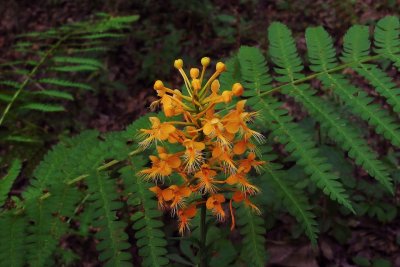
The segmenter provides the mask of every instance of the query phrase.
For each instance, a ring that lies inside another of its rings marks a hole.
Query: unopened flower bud
[[[199,79],[193,79],[192,84],[193,89],[196,91],[200,89],[201,87],[201,85]]]
[[[162,81],[161,80],[157,80],[154,84],[154,86],[153,86],[155,90],[162,90],[164,87],[164,85]]]
[[[224,102],[224,103],[228,103],[231,102],[233,94],[231,91],[224,91],[221,96],[222,96],[222,98]]]
[[[210,58],[208,57],[203,57],[201,60],[201,62],[202,66],[207,67],[210,63]]]
[[[235,83],[232,87],[232,91],[235,96],[240,96],[242,95],[244,90],[243,86],[239,83]]]
[[[211,85],[211,90],[213,93],[217,93],[219,91],[220,85],[219,81],[218,80],[214,80]]]
[[[191,68],[190,71],[190,75],[192,79],[194,79],[198,78],[199,74],[199,69],[197,68]]]
[[[182,59],[178,59],[174,61],[174,67],[178,69],[182,69],[183,65],[183,61]]]
[[[216,71],[220,73],[225,71],[226,69],[226,67],[224,63],[220,62],[219,61],[216,65]]]

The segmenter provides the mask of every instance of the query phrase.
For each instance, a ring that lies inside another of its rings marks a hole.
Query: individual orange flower
[[[246,152],[247,149],[251,150],[249,151],[253,151],[255,150],[255,146],[249,139],[243,138],[236,142],[233,148],[233,153],[236,155],[241,155]]]
[[[249,196],[249,194],[241,191],[237,191],[233,194],[232,199],[233,201],[238,203],[239,202],[244,202],[246,206],[252,207],[251,208],[252,210],[258,214],[261,214],[261,212],[259,208],[254,204],[250,201]]]
[[[233,210],[232,203],[233,201],[237,203],[242,202],[244,202],[245,205],[249,207],[256,213],[260,216],[261,212],[259,208],[249,200],[249,194],[244,193],[246,192],[239,191],[235,191],[230,201],[230,210],[232,223],[231,225],[231,229],[232,231],[235,227],[235,218]]]
[[[233,135],[225,131],[225,128],[222,122],[219,118],[214,115],[214,111],[215,110],[211,109],[207,112],[206,117],[206,118],[203,119],[203,133],[211,139],[215,137],[221,146],[229,146],[233,137]]]
[[[180,207],[183,207],[185,203],[185,198],[186,198],[190,196],[192,192],[190,188],[185,186],[183,186],[171,185],[171,186],[167,188],[162,191],[162,195],[165,202],[171,202],[170,207],[172,211],[173,215]]]
[[[214,170],[210,169],[209,165],[207,164],[203,164],[201,168],[193,177],[198,178],[198,182],[197,187],[200,192],[204,194],[207,193],[215,194],[218,190],[218,188],[215,184],[215,182],[214,178],[217,174],[218,173]]]
[[[239,168],[241,167],[245,173],[251,172],[250,171],[252,167],[258,172],[262,171],[261,170],[262,165],[266,164],[265,163],[264,161],[258,161],[256,160],[256,156],[254,152],[250,152],[252,153],[249,153],[247,158],[245,159],[240,160],[240,163]]]
[[[146,148],[154,141],[164,141],[168,139],[170,135],[176,131],[176,127],[172,125],[167,122],[161,123],[159,119],[156,117],[150,117],[149,119],[151,123],[151,129],[140,129],[141,133],[141,135],[145,137],[145,139],[139,143],[141,147]]]
[[[162,181],[165,177],[170,175],[174,169],[177,169],[181,165],[181,161],[179,157],[175,154],[170,154],[166,153],[166,150],[162,147],[156,147],[159,153],[159,157],[151,155],[149,157],[152,163],[152,166],[139,172],[139,174],[147,179],[156,181],[160,180]]]
[[[163,107],[164,114],[168,117],[176,116],[183,113],[183,109],[181,103],[180,105],[181,100],[179,96],[175,94],[174,96],[170,96],[166,94],[161,98],[161,102]]]
[[[218,145],[217,145],[213,148],[212,153],[212,158],[213,160],[217,160],[224,169],[225,172],[230,173],[234,173],[238,170],[237,169],[236,165],[233,159],[233,156],[229,147],[222,147]]]
[[[177,215],[178,215],[179,227],[179,232],[182,236],[183,235],[185,230],[189,230],[189,223],[192,218],[196,215],[197,211],[197,210],[195,205],[190,205],[188,208],[184,209],[178,210]]]
[[[259,189],[255,186],[250,183],[246,177],[246,176],[242,168],[240,169],[239,169],[237,173],[231,175],[226,179],[226,183],[230,185],[238,185],[242,191],[250,194],[253,195],[259,192]]]
[[[221,194],[215,194],[213,195],[212,195],[207,199],[206,204],[207,209],[212,210],[213,213],[217,216],[218,220],[222,221],[223,220],[225,219],[225,213],[223,209],[221,204],[224,202],[225,202],[225,197]]]
[[[202,151],[205,149],[205,144],[201,142],[197,142],[193,140],[189,139],[187,139],[183,141],[183,145],[184,145],[186,149],[183,156],[186,164],[185,169],[190,173],[194,171],[200,167],[204,160]]]
[[[236,109],[227,114],[222,120],[225,127],[226,131],[232,134],[236,134],[239,131],[244,134],[245,138],[254,137],[258,142],[263,142],[265,136],[251,129],[247,125],[247,123],[252,121],[254,117],[259,113],[255,112],[246,112],[244,108],[246,100],[241,100],[236,105]]]

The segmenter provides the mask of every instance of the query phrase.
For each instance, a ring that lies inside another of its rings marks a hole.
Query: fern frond
[[[131,218],[135,232],[136,243],[139,248],[139,256],[143,258],[142,265],[144,267],[151,267],[164,266],[169,263],[166,247],[167,243],[164,232],[160,228],[165,224],[159,219],[162,215],[161,211],[158,210],[158,204],[149,188],[153,185],[144,181],[135,174],[144,166],[145,162],[142,157],[138,156],[130,160],[130,166],[124,167],[120,172],[129,195],[128,204],[137,207],[137,211],[133,214]]]
[[[70,72],[74,73],[83,72],[90,72],[97,71],[98,69],[97,67],[89,65],[74,65],[72,66],[55,66],[48,69],[49,71],[62,72]]]
[[[278,67],[274,67],[274,71],[280,75],[274,79],[280,82],[291,82],[297,79],[303,78],[305,76],[301,72],[304,68],[301,59],[297,56],[297,51],[294,40],[291,35],[291,31],[283,24],[278,22],[274,22],[269,26],[268,31],[268,37],[270,41],[269,46],[269,52],[272,60],[276,65]]]
[[[297,163],[304,167],[305,171],[321,190],[335,200],[352,210],[352,207],[344,190],[336,175],[332,173],[331,167],[320,154],[316,146],[311,137],[302,130],[295,124],[291,122],[292,118],[288,116],[286,111],[280,109],[281,103],[271,98],[263,97],[265,98],[257,97],[258,102],[255,107],[258,110],[263,110],[263,120],[272,131],[272,135],[281,143],[285,145],[286,150],[294,156],[298,160]],[[297,77],[304,77],[300,72],[303,67],[300,65],[301,61],[297,56],[297,52],[293,48],[294,44],[289,31],[283,24],[277,23],[271,24],[269,33],[271,49],[271,56],[277,65],[276,71],[285,75],[287,77],[278,77],[279,80],[286,82]],[[260,81],[248,80],[253,83],[251,90],[262,91],[256,86],[264,83]],[[241,61],[241,67],[251,69],[251,67]],[[294,67],[285,67],[287,64],[294,64]],[[265,63],[265,57],[262,58]]]
[[[310,240],[312,244],[316,245],[317,241],[317,236],[319,232],[317,223],[315,219],[315,215],[311,212],[311,206],[308,201],[303,192],[302,192],[292,185],[288,184],[285,180],[284,176],[284,172],[280,171],[281,167],[283,167],[278,164],[269,162],[264,166],[266,178],[264,179],[267,184],[272,186],[276,190],[274,190],[283,201],[284,205],[291,215],[295,217],[296,219],[301,225],[304,231]]]
[[[93,58],[75,57],[67,56],[69,57],[63,56],[55,56],[57,57],[53,57],[52,60],[57,63],[70,63],[84,65],[88,65],[98,68],[96,69],[100,69],[104,67],[102,63],[98,60]]]
[[[241,257],[247,264],[247,266],[263,267],[266,263],[267,257],[265,245],[266,242],[265,237],[266,230],[263,218],[253,212],[250,207],[243,205],[239,205],[236,211],[237,224],[243,239],[242,241],[243,245],[241,253]]]
[[[343,205],[354,212],[348,196],[345,191],[342,185],[339,181],[337,175],[333,173],[330,164],[327,163],[325,158],[321,156],[311,136],[305,132],[296,124],[291,122],[291,116],[287,115],[287,111],[281,109],[282,103],[276,101],[272,99],[268,100],[261,100],[256,106],[256,109],[261,109],[264,113],[264,121],[268,127],[268,128],[272,130],[272,135],[277,141],[285,146],[286,151],[292,154],[296,159],[298,164],[302,166],[309,177],[320,189],[332,199]]]
[[[380,94],[386,98],[388,103],[392,106],[395,112],[400,112],[400,89],[386,73],[373,64],[360,63],[362,59],[368,56],[370,47],[369,32],[369,28],[366,26],[355,25],[349,29],[344,38],[344,50],[342,60],[347,63],[352,62],[359,62],[358,64],[354,64],[353,69],[359,74],[365,78],[376,90]]]
[[[365,140],[358,133],[357,129],[348,121],[336,115],[340,113],[331,103],[329,100],[314,96],[317,92],[312,90],[309,85],[305,84],[298,85],[294,84],[295,80],[285,79],[286,76],[279,76],[280,80],[292,83],[282,87],[282,93],[286,94],[293,97],[305,107],[312,117],[316,119],[326,131],[331,138],[344,150],[349,152],[349,156],[355,160],[356,164],[361,165],[370,175],[374,177],[386,187],[391,192],[393,192],[392,182],[388,172],[383,163],[378,160],[375,152],[370,148]],[[287,77],[301,77],[300,67],[293,68],[290,66],[291,62],[302,62],[297,52],[294,40],[290,31],[283,24],[274,24],[275,32],[279,32],[281,35],[285,35],[285,49],[279,49],[279,42],[271,40],[271,44],[275,49],[272,57],[275,64],[280,68],[287,70]],[[327,51],[326,55],[319,63],[327,68],[332,69],[339,64],[334,60],[335,54],[331,51]],[[368,55],[369,45],[365,45],[355,49],[358,58],[352,57],[351,61],[360,60],[359,56],[364,56]],[[324,33],[317,33],[321,35],[321,47],[329,46],[329,38],[325,38]],[[314,64],[318,63],[314,60]]]
[[[379,20],[375,28],[374,35],[374,43],[375,47],[374,51],[378,54],[392,61],[397,68],[400,69],[400,41],[399,37],[400,29],[400,23],[398,18],[394,16],[388,16]]]
[[[12,162],[12,163],[7,173],[0,181],[0,207],[3,206],[8,196],[10,190],[15,180],[18,176],[20,172],[22,165],[21,161],[17,159]]]
[[[33,267],[43,267],[48,259],[51,255],[55,249],[58,243],[57,238],[53,235],[49,233],[49,229],[51,229],[51,224],[53,217],[49,209],[49,204],[50,199],[43,200],[39,199],[29,202],[27,202],[26,207],[27,214],[29,219],[31,220],[32,224],[28,226],[27,233],[26,242],[27,252],[26,254],[27,258],[27,262]]]
[[[93,220],[93,226],[100,228],[100,230],[94,235],[100,242],[96,247],[100,254],[99,258],[102,262],[106,262],[104,266],[132,266],[128,263],[132,256],[128,252],[124,251],[130,246],[127,241],[128,237],[124,230],[127,225],[123,221],[117,220],[116,211],[122,207],[122,203],[116,200],[118,197],[115,182],[105,173],[101,173],[97,171],[92,173],[86,180],[88,185],[88,189],[91,194],[90,200],[91,199],[96,209]]]
[[[239,51],[238,58],[241,63],[241,71],[244,88],[249,88],[252,90],[245,90],[244,95],[249,97],[256,96],[262,93],[267,92],[271,89],[270,83],[272,82],[272,79],[268,73],[268,69],[267,64],[264,57],[259,49],[254,48],[246,46],[242,46]],[[252,100],[257,98],[250,98],[250,105]]]
[[[324,72],[317,76],[326,88],[333,88],[332,92],[346,104],[352,112],[368,122],[370,125],[375,127],[377,133],[382,134],[385,138],[390,140],[395,146],[400,146],[400,127],[396,123],[394,118],[385,110],[376,104],[372,104],[373,99],[367,95],[367,93],[352,85],[350,83],[342,74],[332,74],[327,71],[332,67],[337,65],[332,39],[326,31],[321,27],[314,28],[308,28],[306,31],[306,39],[310,61],[313,64],[309,67],[314,71]]]
[[[8,213],[0,217],[0,266],[15,267],[20,267],[24,266],[25,254],[24,240],[25,238],[26,218],[20,215],[15,215]]]
[[[50,104],[34,103],[29,103],[20,107],[21,109],[25,109],[38,111],[45,112],[60,112],[65,111],[65,108],[63,106],[59,105]]]
[[[62,87],[73,88],[77,88],[85,90],[93,90],[92,87],[87,84],[69,81],[67,80],[56,79],[50,78],[44,78],[37,81],[40,83],[54,85]]]
[[[40,90],[42,91],[38,91],[31,93],[34,95],[40,95],[49,97],[53,98],[69,100],[74,100],[74,99],[73,95],[67,92],[60,91],[56,90]]]

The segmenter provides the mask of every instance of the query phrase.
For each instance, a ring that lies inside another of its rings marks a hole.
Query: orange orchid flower
[[[254,204],[249,200],[249,194],[247,194],[241,191],[235,191],[230,201],[230,211],[232,223],[231,224],[231,229],[232,231],[235,227],[235,218],[233,210],[232,203],[233,201],[237,203],[242,202],[244,202],[245,205],[249,207],[256,213],[260,215],[261,213],[260,209]]]
[[[224,169],[225,172],[230,173],[235,173],[237,170],[236,164],[235,164],[231,150],[227,147],[222,147],[217,145],[213,148],[212,153],[212,159],[217,160]]]
[[[241,155],[245,153],[248,148],[250,151],[254,151],[256,147],[255,146],[253,143],[251,143],[249,139],[243,138],[236,142],[233,148],[233,153],[236,155]]]
[[[240,160],[240,163],[239,168],[242,168],[245,173],[251,172],[250,171],[252,167],[259,173],[261,171],[262,165],[266,164],[265,163],[265,161],[258,161],[256,160],[256,156],[254,152],[250,152],[252,153],[249,153],[247,158],[245,159]]]
[[[259,192],[260,190],[255,186],[250,183],[246,177],[244,172],[242,168],[240,169],[239,169],[237,173],[231,175],[227,178],[225,182],[230,185],[238,185],[241,189],[242,191],[247,193],[251,195],[253,195]]]
[[[221,203],[225,202],[225,197],[221,194],[215,194],[213,195],[212,195],[207,199],[206,204],[207,209],[212,210],[213,213],[217,216],[218,220],[223,221],[225,218],[225,213],[222,207]]]
[[[215,184],[216,180],[215,182],[214,178],[217,174],[218,173],[214,170],[210,169],[209,165],[207,164],[203,164],[201,168],[193,177],[198,178],[198,182],[197,187],[198,185],[198,189],[202,194],[209,193],[214,194],[218,191],[218,187]]]
[[[170,154],[166,153],[166,150],[162,147],[156,147],[159,153],[159,157],[151,155],[149,157],[152,163],[152,166],[139,172],[139,174],[149,180],[154,180],[156,183],[159,179],[162,181],[165,177],[170,175],[174,169],[177,169],[181,165],[181,161],[179,157],[175,154]]]
[[[141,136],[145,136],[145,138],[140,144],[141,147],[146,148],[154,141],[164,141],[168,139],[172,133],[174,133],[176,130],[175,126],[166,122],[162,123],[160,121],[157,117],[150,117],[149,119],[151,123],[151,129],[140,129],[141,133]]]
[[[200,167],[204,160],[202,151],[205,149],[205,144],[202,142],[197,142],[193,140],[189,139],[187,139],[183,141],[183,145],[184,145],[186,149],[183,156],[185,161],[186,165],[185,169],[190,173],[196,170]]]
[[[249,194],[241,191],[237,191],[233,194],[232,199],[233,201],[238,203],[239,202],[244,202],[245,204],[246,205],[252,208],[252,210],[256,212],[257,214],[261,214],[261,212],[259,208],[254,204],[250,201],[249,196]]]
[[[184,209],[178,210],[177,215],[178,215],[179,227],[179,232],[182,236],[184,234],[185,230],[189,230],[189,223],[191,219],[195,216],[197,212],[196,205],[190,205],[188,208]]]
[[[165,202],[171,202],[170,207],[172,211],[174,215],[179,208],[184,206],[185,202],[185,198],[189,197],[190,196],[192,192],[190,188],[185,186],[183,186],[171,185],[171,186],[167,188],[162,191],[162,196]]]

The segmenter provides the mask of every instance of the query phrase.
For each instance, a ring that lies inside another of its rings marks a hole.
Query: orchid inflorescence
[[[177,216],[179,221],[179,231],[182,235],[189,226],[189,222],[195,216],[199,206],[204,205],[220,220],[224,220],[226,216],[223,205],[230,197],[229,206],[233,229],[235,224],[235,220],[232,202],[241,202],[256,212],[261,212],[250,200],[252,196],[258,193],[259,189],[249,181],[247,175],[253,168],[258,172],[265,162],[257,160],[253,140],[262,142],[264,138],[261,134],[251,129],[248,125],[259,113],[245,111],[246,100],[238,101],[225,116],[216,111],[218,103],[230,103],[234,97],[240,97],[243,93],[243,86],[239,83],[235,83],[230,90],[225,90],[220,95],[220,84],[218,80],[219,75],[226,70],[225,64],[221,62],[216,63],[216,72],[203,84],[205,72],[210,63],[210,59],[206,57],[201,59],[202,70],[195,68],[190,69],[190,81],[183,68],[183,61],[179,59],[174,61],[174,67],[181,73],[188,94],[183,94],[180,90],[167,88],[160,79],[154,83],[154,87],[160,99],[151,103],[151,108],[155,108],[161,104],[163,112],[167,118],[173,117],[178,119],[163,122],[157,117],[150,117],[151,129],[140,129],[141,140],[140,145],[143,149],[156,142],[158,155],[150,155],[151,167],[138,172],[145,180],[155,182],[155,186],[149,189],[156,194],[160,208],[170,210],[173,216]],[[167,150],[167,146],[179,146],[178,152],[171,153]],[[168,186],[164,183],[167,176],[172,184]]]

